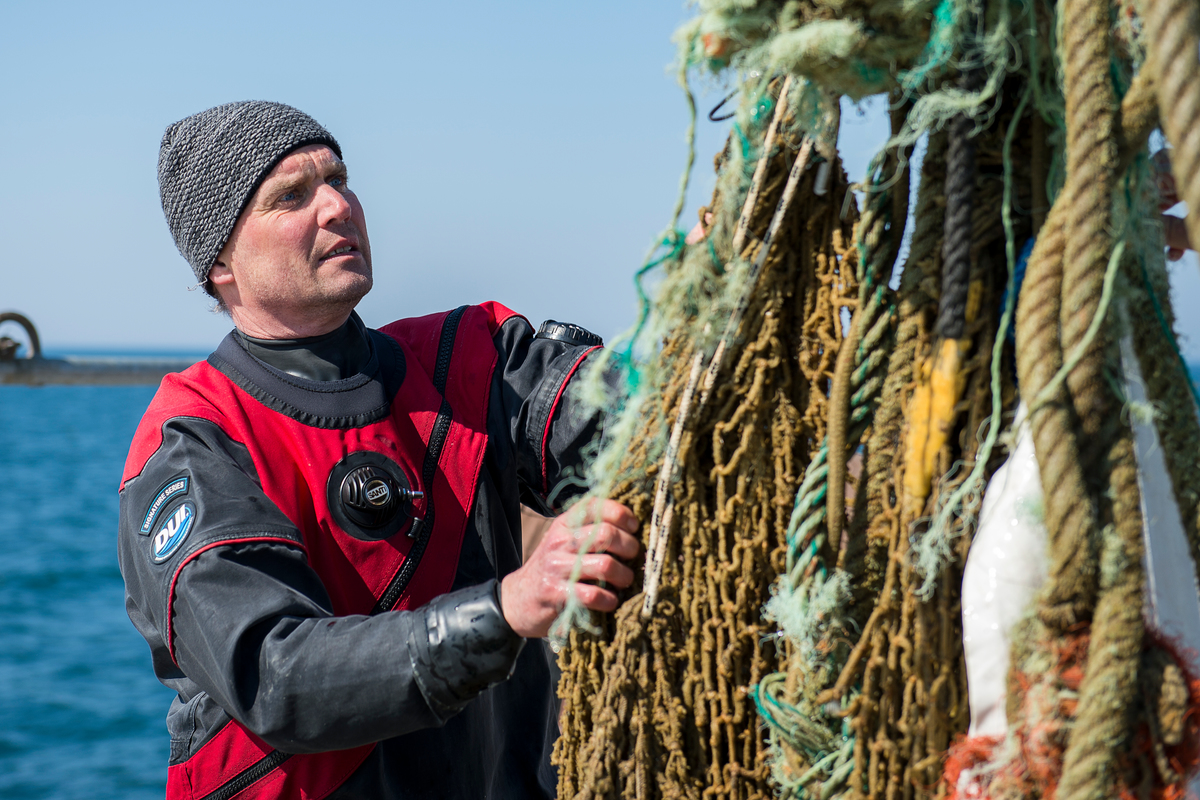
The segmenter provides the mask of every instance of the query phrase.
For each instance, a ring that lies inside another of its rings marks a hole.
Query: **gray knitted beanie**
[[[176,246],[192,267],[198,280],[203,283],[241,214],[266,175],[290,152],[309,144],[326,144],[341,158],[341,149],[331,134],[312,118],[291,106],[265,101],[245,101],[221,105],[185,118],[167,127],[160,146],[158,173],[161,204]]]

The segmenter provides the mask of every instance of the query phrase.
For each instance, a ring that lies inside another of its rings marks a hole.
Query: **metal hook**
[[[720,122],[732,118],[737,112],[732,112],[722,116],[715,116],[720,109],[731,99],[738,93],[739,89],[735,89],[724,97],[708,114],[708,119],[713,122]]]

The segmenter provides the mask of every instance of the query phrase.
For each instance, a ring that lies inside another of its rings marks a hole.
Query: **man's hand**
[[[638,521],[630,509],[612,500],[592,501],[582,514],[576,508],[556,518],[535,551],[521,568],[506,576],[501,582],[501,606],[505,619],[518,635],[528,638],[543,638],[567,601],[568,583],[581,547],[590,540],[588,551],[582,558],[582,571],[573,590],[584,607],[600,611],[614,611],[618,604],[616,593],[584,581],[600,581],[618,588],[626,588],[633,582],[634,572],[620,561],[632,559],[640,551],[640,543],[632,534],[638,529]],[[584,523],[576,528],[573,523]]]
[[[1151,159],[1155,172],[1156,189],[1159,195],[1159,208],[1161,213],[1180,203],[1172,170],[1169,150],[1165,148],[1156,152]],[[1168,249],[1167,258],[1171,261],[1176,261],[1181,258],[1186,250],[1191,248],[1186,227],[1183,218],[1163,213],[1162,218],[1165,242]]]

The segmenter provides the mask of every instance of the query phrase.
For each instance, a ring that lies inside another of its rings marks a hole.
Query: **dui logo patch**
[[[180,546],[186,538],[195,520],[196,513],[193,504],[186,502],[178,507],[165,521],[154,537],[152,544],[153,561],[158,564],[170,557]]]
[[[187,494],[189,486],[189,478],[185,476],[179,476],[169,481],[161,487],[145,514],[144,519],[139,531],[143,535],[149,535],[159,511],[173,498]]]

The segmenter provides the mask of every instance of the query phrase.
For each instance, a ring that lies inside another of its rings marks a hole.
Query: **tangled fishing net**
[[[1193,0],[1013,0],[701,0],[697,17],[679,32],[681,80],[698,70],[726,77],[739,96],[729,140],[716,159],[716,191],[700,216],[703,237],[677,231],[680,210],[637,278],[644,305],[636,327],[589,380],[610,418],[587,477],[593,492],[628,504],[643,522],[644,568],[615,614],[591,616],[572,601],[553,632],[560,649],[562,732],[555,754],[562,798],[1181,797],[1200,757],[1200,687],[1179,649],[1145,624],[1142,505],[1119,344],[1127,338],[1138,361],[1193,560],[1200,564],[1200,433],[1195,395],[1174,337],[1148,137],[1159,125],[1172,150],[1182,198],[1200,209],[1200,4]],[[1018,401],[1024,402],[1043,488],[1049,578],[1012,636],[1006,738],[965,738],[970,719],[961,615],[963,571],[989,476],[1003,461]],[[861,180],[851,186],[837,154],[841,102],[883,92],[888,97],[892,135]],[[1192,241],[1200,241],[1200,213],[1187,220]],[[624,378],[616,398],[600,376]]]

